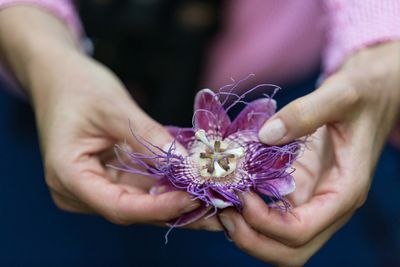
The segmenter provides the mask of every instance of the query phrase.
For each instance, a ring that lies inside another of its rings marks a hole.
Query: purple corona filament
[[[136,174],[146,175],[158,180],[155,186],[151,187],[150,194],[157,194],[161,192],[179,190],[185,191],[204,204],[196,210],[183,215],[169,224],[174,227],[184,226],[206,216],[210,216],[227,207],[233,207],[240,211],[243,206],[238,194],[252,191],[268,197],[270,206],[285,211],[290,210],[290,204],[284,197],[295,190],[295,183],[291,174],[293,170],[292,165],[299,154],[301,142],[296,141],[280,146],[271,146],[261,143],[258,137],[259,128],[276,112],[276,102],[269,96],[248,103],[244,101],[246,95],[258,89],[273,86],[268,84],[259,85],[241,95],[232,92],[242,81],[221,88],[217,94],[207,88],[199,91],[195,99],[193,122],[193,128],[167,127],[170,134],[175,137],[175,141],[168,150],[164,150],[149,143],[134,135],[149,151],[148,155],[129,151],[117,146],[116,152],[121,164],[118,169]],[[226,113],[239,102],[246,105],[239,115],[232,122]],[[176,151],[176,141],[186,148],[188,155],[183,155]],[[119,150],[126,154],[130,160],[129,164],[120,159]],[[279,87],[274,86],[276,92]]]

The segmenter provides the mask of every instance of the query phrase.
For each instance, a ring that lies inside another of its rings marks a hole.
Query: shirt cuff
[[[89,54],[92,52],[92,48],[90,40],[85,37],[84,31],[80,20],[73,4],[71,0],[0,0],[0,11],[8,7],[19,5],[29,5],[37,7],[42,9],[50,13],[59,19],[66,24],[70,31],[74,34],[76,38],[81,44],[82,50]],[[21,89],[18,83],[14,77],[0,62],[0,77],[3,81],[5,86],[4,87],[13,94],[21,98],[25,98],[25,94]]]
[[[74,6],[71,0],[10,0],[0,0],[0,10],[7,7],[24,4],[25,5],[30,5],[35,6],[49,12],[58,18],[60,18],[76,36],[79,40],[83,35],[83,29],[80,21]]]
[[[327,45],[324,54],[324,62],[323,62],[325,74],[330,74],[337,70],[346,58],[351,54],[363,48],[377,44],[390,41],[400,40],[400,1],[398,0],[337,0],[325,0],[329,21],[329,25],[327,35]]]

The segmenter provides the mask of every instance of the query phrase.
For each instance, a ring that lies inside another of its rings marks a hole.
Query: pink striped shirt
[[[391,40],[400,40],[400,0],[305,0],[299,1],[231,0],[225,8],[225,22],[223,30],[210,49],[205,84],[218,88],[222,85],[230,82],[230,78],[241,78],[250,73],[254,73],[264,81],[280,84],[290,81],[296,81],[311,73],[322,60],[325,75],[329,74],[336,70],[347,56],[364,47]]]

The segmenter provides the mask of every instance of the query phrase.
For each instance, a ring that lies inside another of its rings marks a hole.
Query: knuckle
[[[132,222],[128,220],[127,219],[124,215],[123,217],[120,212],[116,210],[110,214],[105,214],[104,217],[109,221],[114,224],[122,226],[129,226]]]
[[[347,107],[352,107],[360,102],[361,98],[361,96],[357,89],[353,86],[347,86],[341,93],[341,100],[344,106]]]
[[[287,241],[287,245],[293,248],[298,248],[302,246],[307,243],[308,239],[305,235],[300,233],[301,234],[298,234],[289,238]]]
[[[277,266],[284,267],[299,267],[303,266],[306,262],[306,260],[304,260],[298,257],[294,256],[294,257],[285,260],[281,263],[279,264],[278,262]]]
[[[274,255],[274,260],[276,261],[272,263],[277,266],[288,267],[293,267],[302,266],[306,263],[310,256],[307,255],[307,250],[303,248],[296,249],[290,248],[285,248],[285,249],[276,255]]]
[[[264,213],[257,212],[257,211],[251,208],[250,207],[244,215],[245,219],[246,220],[248,224],[257,229],[262,227],[267,221],[266,214]]]
[[[307,97],[301,97],[293,102],[293,112],[290,114],[294,114],[296,116],[295,120],[299,122],[299,125],[301,125],[305,128],[308,129],[313,127],[313,118],[314,112],[312,108],[315,106],[308,102],[310,102]]]
[[[44,160],[44,171],[45,181],[48,187],[53,190],[57,192],[61,192],[65,191],[65,189],[64,185],[59,178],[60,178],[60,173],[65,173],[65,167],[64,169],[65,161],[66,160],[61,159],[56,158],[58,157],[46,157]]]
[[[122,226],[127,226],[133,223],[132,220],[129,220],[127,215],[126,214],[122,209],[120,204],[121,200],[121,195],[118,195],[112,203],[115,203],[110,206],[106,207],[103,207],[101,211],[100,212],[107,220],[114,224]]]
[[[72,210],[66,202],[65,204],[65,201],[58,197],[54,194],[53,193],[51,194],[53,202],[58,209],[65,211],[72,211]]]
[[[253,247],[255,243],[253,239],[250,237],[241,235],[235,239],[235,243],[239,249],[245,251],[246,253],[250,253],[254,250]]]
[[[306,109],[306,104],[305,104],[307,101],[305,97],[301,97],[292,102],[292,106],[293,114],[303,114]]]
[[[290,236],[287,237],[285,241],[286,245],[293,248],[298,248],[302,246],[308,242],[309,241],[309,237],[307,231],[307,224],[303,224],[305,223],[301,224],[295,228],[294,229]]]
[[[164,129],[160,124],[152,122],[149,122],[141,124],[139,129],[137,129],[139,134],[146,139],[151,137],[153,135],[158,135],[164,131]]]
[[[55,174],[47,169],[46,171],[45,169],[45,182],[47,186],[48,186],[50,190],[60,193],[64,191],[64,187],[62,186],[60,182],[57,178]]]
[[[152,213],[155,216],[156,220],[164,222],[169,221],[175,219],[183,214],[193,212],[187,210],[189,206],[194,204],[192,202],[188,203],[184,200],[186,193],[180,192],[171,192],[169,193],[160,195],[154,198],[151,206],[152,208]]]
[[[172,220],[178,217],[179,217],[179,215],[184,213],[184,211],[176,212],[172,210],[165,210],[162,212],[158,212],[156,216],[155,214],[155,218],[157,221],[164,222]]]
[[[362,193],[364,194],[360,194],[362,195],[356,200],[355,207],[357,209],[363,206],[367,200],[368,194],[366,193]]]
[[[60,186],[58,181],[57,183],[57,181],[53,175],[49,174],[46,173],[45,176],[45,181],[48,187],[53,190],[57,192],[61,191],[60,190]]]

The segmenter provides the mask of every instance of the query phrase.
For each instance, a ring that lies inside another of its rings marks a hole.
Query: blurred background
[[[6,93],[5,84],[0,84],[0,266],[266,266],[240,251],[220,233],[212,233],[184,230],[174,230],[170,235],[168,244],[164,246],[164,235],[168,229],[144,226],[119,227],[97,217],[68,213],[58,210],[53,204],[43,178],[43,173],[33,114],[29,104]],[[222,27],[221,12],[222,1],[191,1],[123,0],[119,1],[97,0],[88,0],[77,3],[86,30],[94,45],[94,57],[108,66],[122,79],[137,101],[151,116],[165,124],[190,125],[194,95],[202,85],[207,47]],[[308,266],[400,266],[400,176],[400,152],[388,143],[379,163],[367,202],[345,226],[309,261]],[[314,89],[320,72],[317,66],[303,78],[279,83],[284,89],[276,95],[279,107]]]

